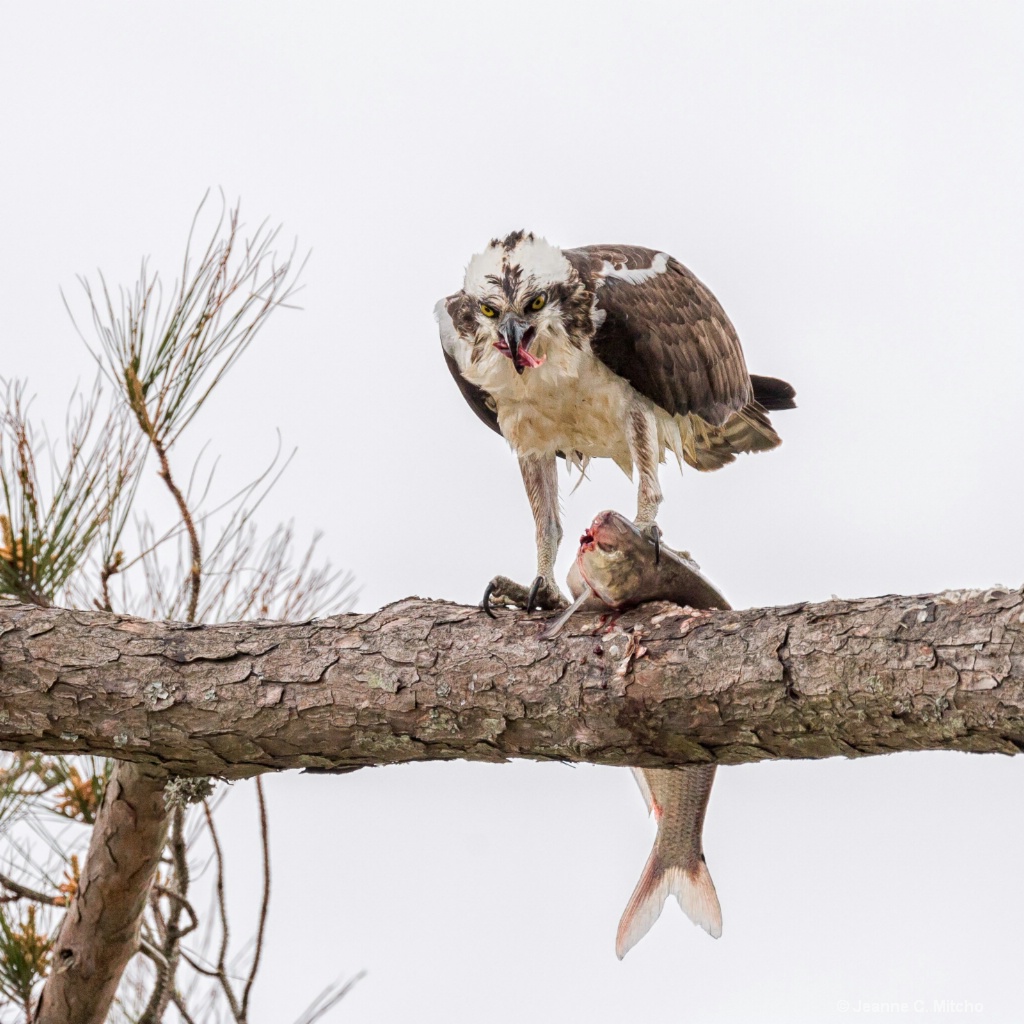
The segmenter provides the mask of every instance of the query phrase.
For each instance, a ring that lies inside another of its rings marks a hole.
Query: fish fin
[[[654,809],[654,801],[652,792],[645,775],[643,769],[635,768],[630,768],[644,799],[649,813]]]
[[[561,631],[572,615],[594,594],[588,585],[568,608],[567,608],[540,634],[540,638],[546,640],[554,638]]]
[[[660,915],[665,901],[670,891],[668,878],[655,849],[651,854],[625,909],[618,927],[615,949],[617,957],[621,960],[632,947],[649,931]]]
[[[720,937],[722,932],[721,909],[713,882],[703,858],[690,868],[677,865],[663,866],[656,847],[651,854],[620,921],[616,938],[616,954],[620,960],[650,929],[659,917],[669,893],[674,895],[683,911],[692,922],[702,927],[714,938]]]
[[[676,897],[683,911],[691,921],[703,928],[714,938],[719,938],[722,933],[722,920],[721,909],[713,881],[703,857],[690,868],[673,867],[666,873],[671,875],[670,890]]]

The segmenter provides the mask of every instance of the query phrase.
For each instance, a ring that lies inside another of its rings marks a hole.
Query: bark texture
[[[103,1024],[126,966],[138,949],[142,916],[165,841],[169,817],[162,797],[167,774],[146,764],[119,762],[115,767],[94,825],[84,870],[53,947],[52,970],[43,987],[34,1018],[35,1024]]]
[[[271,770],[305,768],[331,769],[429,759],[501,760],[518,757],[654,767],[699,762],[732,764],[771,758],[815,758],[929,749],[1014,753],[1024,748],[1024,602],[1020,590],[997,589],[918,596],[895,596],[690,615],[673,605],[650,604],[625,614],[606,632],[595,615],[578,615],[553,642],[538,638],[546,618],[509,612],[492,622],[475,608],[410,598],[376,612],[292,624],[253,622],[203,626],[153,622],[101,612],[42,609],[0,601],[0,749],[93,753],[163,767],[173,773],[237,778]]]

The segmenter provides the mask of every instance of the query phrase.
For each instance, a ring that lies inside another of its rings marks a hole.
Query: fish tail
[[[671,885],[670,890],[676,898],[681,908],[690,920],[704,929],[714,938],[719,938],[722,933],[722,920],[721,909],[713,881],[702,855],[692,867],[676,869],[678,881]]]
[[[722,930],[721,909],[713,882],[703,857],[690,865],[664,864],[656,843],[620,921],[616,938],[616,954],[620,959],[648,932],[660,915],[668,895],[674,895],[685,914],[715,938],[720,937]]]

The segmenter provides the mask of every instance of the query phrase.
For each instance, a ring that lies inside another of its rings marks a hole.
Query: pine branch
[[[474,608],[412,598],[368,615],[346,615],[303,623],[250,622],[195,626],[0,602],[0,748],[101,754],[161,766],[174,773],[235,778],[294,768],[338,769],[417,760],[464,758],[494,762],[516,757],[655,767],[698,762],[737,763],[772,758],[817,758],[927,749],[1012,753],[1024,748],[1024,595],[999,588],[690,615],[673,605],[648,605],[624,615],[605,632],[594,615],[580,615],[554,642],[539,639],[544,618],[510,613],[493,623]]]
[[[34,1024],[103,1024],[126,965],[139,949],[142,916],[166,837],[168,817],[163,798],[166,774],[150,766],[121,762],[116,766],[95,823],[81,880],[53,946],[52,970],[44,986],[35,1013]]]
[[[192,247],[203,204],[192,225],[180,273],[165,304],[162,280],[144,264],[135,287],[112,294],[101,274],[97,288],[82,279],[97,339],[91,350],[116,396],[114,408],[104,421],[100,415],[101,383],[70,409],[63,449],[32,428],[23,385],[0,380],[0,594],[45,609],[62,600],[108,612],[132,606],[134,585],[126,576],[137,565],[149,586],[148,605],[193,622],[231,612],[238,618],[275,612],[293,618],[346,604],[350,577],[312,564],[316,538],[299,563],[293,562],[291,526],[281,527],[259,545],[252,515],[281,472],[277,461],[225,505],[228,518],[207,546],[209,518],[223,510],[205,508],[206,493],[186,476],[172,474],[174,444],[277,308],[289,305],[303,268],[292,252],[276,253],[278,233],[264,222],[243,236],[238,207],[223,210],[208,243],[196,259]],[[196,780],[178,779],[164,789],[168,773],[147,759],[119,761],[101,806],[102,779],[82,780],[70,766],[57,812],[66,818],[95,823],[88,858],[80,875],[76,856],[54,899],[0,875],[0,903],[27,900],[54,906],[70,904],[56,942],[52,971],[32,1020],[104,1021],[114,999],[134,1019],[157,1024],[173,1002],[184,1019],[192,1020],[176,980],[183,937],[199,926],[188,896],[189,876],[183,794]],[[180,525],[160,534],[143,526],[141,550],[127,556],[120,542],[138,491],[143,464],[151,447],[177,510]],[[233,1016],[243,1024],[261,956],[269,892],[266,811],[259,791],[260,823],[265,865],[259,927],[251,969],[239,994],[226,990]],[[130,998],[116,987],[129,960],[140,949],[156,966],[156,980],[145,1000],[142,986]],[[0,665],[0,725],[19,721],[18,694],[4,663]],[[183,538],[188,551],[169,586],[157,549]],[[17,998],[30,1016],[31,992],[46,968],[37,965],[16,975]],[[170,820],[168,884],[152,886]],[[10,787],[0,791],[0,815],[27,799]],[[14,959],[0,951],[0,965],[20,969]],[[120,749],[120,731],[115,727],[113,749]]]

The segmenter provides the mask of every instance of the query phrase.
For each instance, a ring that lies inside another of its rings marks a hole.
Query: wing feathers
[[[445,362],[463,396],[480,420],[497,433],[501,434],[496,409],[493,402],[485,391],[466,379],[462,374],[455,359],[447,351],[443,351]]]
[[[564,252],[594,294],[595,309],[605,314],[590,344],[594,354],[641,393],[671,414],[684,416],[692,412],[716,427],[722,425],[751,400],[751,386],[739,340],[725,312],[709,290],[678,261],[652,250],[636,247],[592,246]]]
[[[680,436],[667,438],[668,447],[693,467],[707,472],[732,462],[738,452],[767,450],[781,443],[765,411],[793,407],[794,390],[783,381],[749,375],[737,333],[715,296],[684,265],[653,250],[630,246],[590,246],[564,252],[594,295],[594,309],[605,314],[591,341],[592,352],[640,393],[676,418]]]
[[[722,427],[716,427],[693,415],[682,421],[678,420],[682,442],[682,457],[690,466],[701,471],[714,471],[734,461],[736,454],[769,450],[781,444],[781,440],[772,426],[763,408],[757,402],[752,402],[739,412],[732,415]]]
[[[732,461],[738,452],[767,450],[781,443],[766,411],[795,408],[795,390],[786,382],[770,377],[749,375],[737,333],[715,296],[682,264],[663,253],[641,247],[604,245],[562,250],[585,288],[580,295],[587,298],[577,330],[587,330],[591,314],[596,328],[589,346],[596,357],[672,418],[677,429],[666,429],[664,443],[680,458],[701,471],[715,470]],[[447,366],[472,410],[495,432],[501,433],[495,406],[489,394],[463,377],[461,369],[471,357],[472,306],[464,292],[438,302],[437,313]]]

